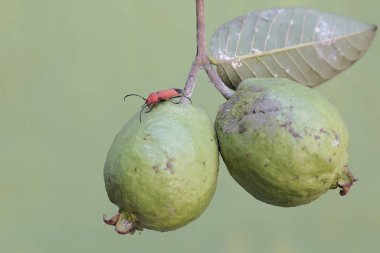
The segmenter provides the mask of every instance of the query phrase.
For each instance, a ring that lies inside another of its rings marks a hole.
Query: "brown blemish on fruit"
[[[222,128],[222,132],[227,134],[231,133],[235,133],[238,132],[239,127],[238,126],[238,122],[235,120],[231,120],[229,123],[225,124]]]
[[[261,92],[266,91],[266,89],[262,87],[252,86],[252,88],[251,88],[253,92]]]
[[[280,126],[280,127],[284,128],[295,138],[304,138],[297,132],[296,132],[292,126],[292,122],[287,122],[278,126]]]
[[[246,127],[245,127],[241,125],[239,125],[239,133],[241,134],[246,132],[247,131]]]
[[[321,134],[329,135],[329,132],[323,128],[321,128],[320,131]]]
[[[206,162],[204,161],[202,163],[204,167],[206,164]]]
[[[298,180],[299,178],[299,176],[297,175],[293,175],[293,179]]]
[[[281,103],[275,100],[266,99],[265,96],[263,98],[259,99],[253,104],[252,109],[251,109],[253,113],[261,113],[265,114],[266,113],[274,113],[279,111],[282,109],[281,104]]]
[[[270,123],[266,114],[277,113],[282,110],[281,103],[276,100],[269,99],[264,96],[263,98],[256,101],[251,105],[246,101],[240,101],[235,98],[231,99],[223,105],[219,113],[219,117],[223,118],[231,111],[234,106],[236,106],[235,109],[240,112],[229,119],[227,123],[222,126],[222,132],[226,134],[233,133],[243,133],[247,131],[247,126],[244,124],[248,124],[250,129],[253,125],[253,130],[258,129],[264,126],[268,126]],[[243,111],[244,107],[247,109]]]
[[[318,135],[315,135],[314,138],[314,140],[318,140],[322,138]]]

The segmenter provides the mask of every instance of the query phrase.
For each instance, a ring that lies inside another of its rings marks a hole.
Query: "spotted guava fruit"
[[[242,82],[237,89],[235,95],[220,107],[215,124],[221,155],[232,177],[247,191],[256,198],[269,204],[286,207],[296,206],[306,204],[316,199],[328,190],[341,187],[340,195],[345,195],[355,180],[348,168],[348,156],[347,151],[348,135],[344,121],[335,106],[320,94],[314,90],[285,79],[249,79]]]
[[[148,229],[159,231],[168,231],[178,229],[199,217],[209,204],[215,191],[219,164],[217,141],[213,125],[204,111],[189,104],[173,104],[169,102],[162,102],[154,107],[150,112],[144,114],[141,123],[138,112],[128,121],[116,136],[108,153],[104,168],[104,177],[106,190],[110,201],[119,207],[118,213],[110,219],[103,218],[106,223],[115,226],[115,230],[121,234],[131,234],[137,230]]]

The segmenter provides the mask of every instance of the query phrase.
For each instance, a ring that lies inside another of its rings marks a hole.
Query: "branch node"
[[[215,70],[211,64],[207,56],[206,42],[205,23],[204,0],[196,0],[196,6],[197,28],[197,52],[188,76],[186,84],[184,90],[184,96],[190,98],[194,89],[195,84],[198,76],[199,69],[203,68],[206,72],[214,86],[227,100],[233,95],[233,91],[228,88],[219,77]],[[181,103],[188,103],[188,100],[182,99]]]

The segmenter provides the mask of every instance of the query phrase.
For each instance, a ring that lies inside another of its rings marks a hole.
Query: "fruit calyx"
[[[354,177],[354,176],[350,170],[349,169],[347,165],[345,165],[343,170],[339,177],[337,184],[337,188],[338,186],[341,190],[339,192],[340,195],[343,196],[347,195],[351,187],[353,186],[354,182],[358,181],[358,179]]]
[[[112,218],[107,218],[107,216],[103,214],[103,220],[106,224],[115,226],[115,231],[119,234],[123,235],[127,234],[131,234],[132,235],[137,230],[141,231],[144,229],[143,228],[136,219],[133,215],[129,215],[123,212],[118,212],[118,213],[111,217]]]

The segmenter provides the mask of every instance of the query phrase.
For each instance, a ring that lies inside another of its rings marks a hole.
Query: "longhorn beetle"
[[[140,123],[141,121],[141,115],[143,110],[147,107],[149,108],[149,111],[145,112],[147,113],[151,111],[155,105],[162,101],[167,101],[173,98],[183,97],[187,98],[190,102],[192,102],[190,98],[183,95],[183,90],[174,88],[169,88],[171,89],[167,89],[155,92],[149,94],[147,98],[145,98],[138,94],[129,94],[124,97],[124,101],[127,97],[132,96],[137,96],[143,99],[146,102],[141,106],[141,110],[139,115]]]

